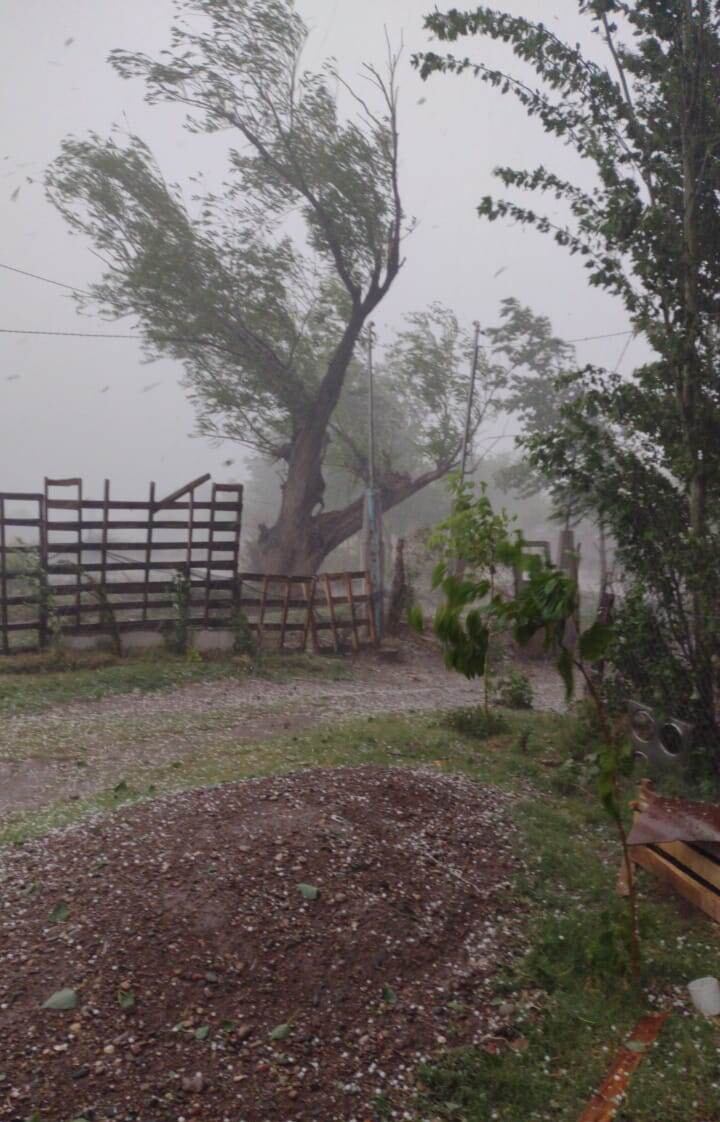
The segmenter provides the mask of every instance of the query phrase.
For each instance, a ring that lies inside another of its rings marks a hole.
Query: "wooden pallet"
[[[673,889],[715,921],[720,923],[720,850],[717,844],[675,840],[629,846],[633,864],[641,867],[670,885]],[[641,819],[643,814],[651,809],[655,794],[649,781],[642,781],[637,799],[633,804],[636,824]],[[622,885],[622,875],[620,893],[626,894],[627,885]]]
[[[720,863],[694,846],[681,842],[673,842],[650,846],[632,846],[631,853],[633,862],[668,883],[675,891],[720,924]]]

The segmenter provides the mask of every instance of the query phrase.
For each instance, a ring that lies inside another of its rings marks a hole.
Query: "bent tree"
[[[268,572],[313,572],[327,554],[362,526],[362,502],[358,498],[337,509],[326,509],[324,466],[328,457],[348,463],[360,478],[368,473],[359,432],[347,420],[347,397],[361,377],[356,355],[363,331],[402,267],[401,243],[409,228],[400,198],[397,70],[399,58],[389,50],[386,69],[365,66],[363,91],[355,92],[330,65],[315,73],[303,68],[302,55],[308,32],[290,0],[179,0],[169,48],[158,57],[115,50],[109,60],[120,76],[143,80],[149,104],[166,103],[187,109],[186,128],[192,133],[221,133],[230,137],[225,182],[212,188],[199,173],[188,191],[166,181],[149,147],[139,136],[67,138],[47,175],[48,195],[74,229],[89,238],[106,269],[89,291],[92,303],[106,316],[135,316],[150,357],[165,355],[181,361],[202,434],[243,442],[284,468],[280,508],[275,523],[262,529],[255,556]],[[414,347],[402,332],[389,358],[401,351],[417,362],[398,385],[396,409],[413,428],[414,456],[400,463],[385,455],[377,484],[387,509],[452,469],[459,448],[466,379],[463,333],[454,318],[435,308],[412,325]],[[442,434],[429,420],[436,410],[444,420]]]
[[[626,379],[596,368],[577,373],[559,420],[546,432],[531,434],[525,443],[537,468],[587,499],[613,534],[624,569],[649,598],[667,643],[689,683],[686,701],[719,753],[713,661],[718,639],[717,555],[720,544],[720,401],[717,374],[720,293],[720,4],[711,0],[577,0],[606,57],[605,65],[558,38],[547,26],[480,5],[475,11],[431,15],[426,24],[445,43],[479,37],[506,43],[524,69],[517,73],[459,54],[428,53],[417,60],[424,74],[470,71],[490,86],[517,99],[550,136],[569,146],[594,169],[594,185],[589,188],[543,166],[534,169],[498,168],[495,173],[509,194],[482,199],[479,213],[491,220],[512,219],[550,236],[584,261],[589,282],[621,299],[636,333],[646,336],[657,357]],[[568,219],[559,221],[521,199],[526,192],[564,201]],[[535,72],[539,85],[527,78],[527,67]]]

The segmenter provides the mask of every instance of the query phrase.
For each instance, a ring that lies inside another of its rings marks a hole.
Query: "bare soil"
[[[0,723],[0,819],[16,811],[39,810],[61,800],[82,798],[113,787],[129,774],[139,780],[145,772],[197,755],[219,743],[251,744],[360,715],[450,709],[479,703],[482,687],[446,670],[436,648],[418,643],[405,644],[397,662],[369,653],[348,660],[349,679],[333,681],[316,677],[280,682],[244,675],[234,679],[195,684],[161,693],[135,693],[65,704],[40,713],[13,716]],[[563,709],[562,684],[553,668],[539,662],[522,665],[534,685],[536,709]]]
[[[0,1119],[17,1122],[37,1117],[44,1122],[202,1119],[206,1122],[347,1122],[412,1117],[418,1064],[450,1046],[473,1042],[492,1050],[517,1043],[507,1018],[490,997],[492,979],[520,946],[507,881],[517,868],[507,794],[457,778],[421,770],[366,768],[310,771],[163,797],[2,852],[0,930]],[[68,987],[77,995],[77,1007],[63,1013],[42,1008],[48,996]]]

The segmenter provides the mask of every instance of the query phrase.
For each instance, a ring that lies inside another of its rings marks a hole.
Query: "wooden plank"
[[[310,581],[304,581],[304,585],[307,607],[306,625],[303,637],[302,650],[307,651],[308,635],[312,640],[313,653],[318,653],[320,648],[318,638],[314,611],[315,595],[317,578],[313,577]]]
[[[5,544],[5,546],[0,548],[0,552],[8,556],[15,554],[23,555],[24,554],[37,554],[39,544],[18,543],[18,544]],[[72,543],[70,552],[75,550],[75,545]],[[8,573],[8,579],[13,579],[13,574]]]
[[[720,892],[720,863],[697,849],[693,846],[682,842],[659,843],[657,849],[679,862],[691,872],[706,880]]]
[[[143,595],[143,619],[147,621],[148,615],[148,610],[149,588],[150,584],[148,567],[152,559],[153,539],[153,524],[155,509],[155,500],[156,484],[152,480],[149,485],[149,510],[148,515],[145,557],[146,566],[145,571],[145,587]]]
[[[45,499],[42,495],[38,500],[38,515],[40,520],[39,543],[39,564],[40,570],[39,577],[40,581],[38,615],[38,642],[41,649],[46,648],[49,641],[49,601],[50,589],[48,571],[49,560],[48,551],[48,537]]]
[[[635,1027],[627,1043],[620,1048],[610,1069],[599,1089],[580,1118],[578,1122],[611,1122],[621,1105],[632,1075],[643,1060],[656,1039],[669,1015],[668,1011],[649,1014],[642,1018]],[[634,1050],[629,1044],[636,1044]]]
[[[133,529],[145,530],[148,525],[148,519],[112,519],[107,523],[110,531]],[[169,530],[174,529],[185,530],[187,526],[187,519],[158,519],[153,514],[153,524],[154,530]],[[214,521],[214,528],[216,532],[232,532],[234,525],[228,519]],[[98,518],[81,521],[82,529],[97,530],[102,529],[102,520]],[[67,530],[67,521],[48,520],[47,525],[49,530]],[[194,524],[196,529],[208,530],[213,525],[210,521],[197,519]],[[38,524],[37,520],[27,520],[29,524],[34,525]],[[10,520],[6,520],[6,524],[11,524]]]
[[[283,601],[283,605],[281,618],[280,635],[280,650],[284,650],[284,645],[285,635],[287,628],[289,605],[293,581],[288,580],[286,584],[286,592]]]
[[[2,650],[6,656],[9,652],[9,646],[7,588],[7,567],[5,545],[5,498],[0,495],[0,628],[2,632]]]
[[[207,549],[207,570],[206,581],[205,604],[205,622],[209,617],[209,607],[210,583],[212,568],[214,537],[214,531],[212,530],[208,534]],[[217,485],[213,484],[211,495],[211,501],[213,505],[213,511],[217,493]],[[192,542],[193,529],[191,520],[189,535],[189,543]],[[210,521],[213,521],[213,515],[211,511]],[[190,557],[190,550],[188,556],[188,562]]]
[[[116,616],[122,613],[133,612],[143,613],[145,609],[145,603],[143,599],[112,603],[113,612]],[[150,601],[147,605],[148,612],[170,609],[175,606],[175,601],[167,598],[159,601]],[[210,605],[212,610],[228,609],[231,605],[231,599],[216,600],[211,598]],[[65,606],[60,604],[56,609],[57,615],[62,616],[72,615],[75,611],[74,605]],[[94,612],[99,613],[101,609],[96,600],[85,605],[85,616]],[[191,608],[196,606],[202,616],[204,612],[204,601],[191,601]],[[229,618],[226,624],[229,628],[230,624]],[[141,617],[150,619],[149,615]]]
[[[323,578],[326,602],[329,613],[333,639],[333,646],[336,653],[338,653],[340,648],[335,609],[331,585],[331,579],[330,575],[326,573]]]
[[[241,583],[237,575],[239,570],[240,560],[240,545],[242,518],[243,497],[244,493],[243,487],[239,485],[237,495],[237,508],[233,541],[234,547],[233,558],[235,578],[233,597],[233,617],[237,616],[241,601]],[[220,491],[225,489],[223,485],[219,485]]]
[[[39,503],[43,500],[43,493],[17,492],[0,492],[0,498],[1,498],[9,502],[22,502],[35,501]]]
[[[148,501],[114,500],[110,504],[110,510],[148,510]],[[47,504],[49,509],[78,510],[78,500],[68,500],[50,499]],[[82,504],[82,510],[103,510],[103,500],[93,500],[83,499]],[[190,502],[178,502],[167,505],[163,505],[162,509],[172,511],[188,511]],[[215,510],[232,512],[236,510],[236,503],[222,501],[215,504]],[[195,510],[209,511],[212,504],[208,501],[201,501],[194,504]]]
[[[39,518],[13,518],[6,515],[4,519],[5,526],[22,527],[35,527],[39,528],[41,524]],[[2,496],[0,496],[0,502],[2,502]]]
[[[185,494],[190,493],[192,498],[194,490],[211,479],[210,473],[206,473],[182,486],[161,500],[156,505],[156,509],[163,508],[172,504]]]
[[[347,594],[350,602],[350,611],[352,631],[352,639],[353,647],[356,652],[360,646],[358,629],[353,596],[353,576],[348,572],[345,576],[345,581],[347,590]]]
[[[266,606],[267,591],[270,579],[267,575],[263,579],[262,598],[261,600],[260,611],[257,628],[258,630],[258,639],[259,645],[262,645],[264,626],[264,621]]]
[[[331,573],[325,574],[330,577],[331,580],[336,581],[344,580],[349,577],[355,580],[363,579],[366,575],[366,570],[359,570],[357,571],[351,571]]]
[[[178,564],[177,560],[159,561],[152,561],[148,567],[143,559],[128,559],[124,561],[107,562],[106,572],[119,572],[140,570],[160,571],[177,570]],[[76,575],[76,566],[58,564],[51,567],[51,573],[59,575]],[[232,571],[233,565],[232,560],[214,562],[213,570],[226,571]],[[82,564],[82,572],[99,572],[102,566],[98,563],[91,562]]]
[[[110,481],[105,478],[103,490],[103,500],[104,504],[103,515],[101,523],[101,559],[100,581],[101,585],[105,586],[108,545],[108,506],[110,499]]]
[[[105,583],[105,589],[108,596],[139,594],[143,594],[147,583],[149,596],[172,592],[174,588],[174,583],[162,580],[140,581],[130,581],[118,580]],[[212,578],[212,591],[225,591],[232,592],[234,581],[230,578]],[[205,589],[205,577],[199,580],[191,580],[191,590]]]
[[[82,604],[83,577],[81,568],[83,559],[82,549],[83,543],[83,537],[82,530],[79,524],[82,517],[82,480],[78,479],[78,494],[80,505],[78,510],[77,527],[77,560],[76,595],[76,603],[78,615],[78,625],[82,622],[81,618]]]
[[[108,541],[108,552],[122,553],[126,551],[147,554],[147,539],[143,541]],[[155,541],[152,547],[154,551],[172,551],[181,552],[187,555],[189,547],[189,539],[183,541],[161,542]],[[52,550],[53,554],[74,553],[78,547],[73,543],[55,543]],[[106,548],[102,542],[85,542],[82,547],[84,552],[101,552]],[[235,548],[233,542],[214,542],[213,551],[232,552]],[[192,545],[192,551],[207,550],[207,542],[202,541]]]
[[[37,607],[37,598],[31,595],[9,595],[0,600],[0,608],[3,601],[9,607],[20,606]],[[16,578],[12,575],[8,573],[8,582]]]
[[[689,873],[684,871],[671,862],[661,853],[648,846],[633,846],[630,851],[634,862],[668,883],[679,893],[717,922],[720,922],[720,895],[702,884]]]
[[[241,602],[242,607],[248,607],[259,608],[262,603],[261,597],[248,596],[242,595]],[[266,608],[271,609],[282,609],[285,603],[285,598],[278,598],[268,597],[266,601]],[[288,605],[290,609],[303,610],[306,606],[308,600],[304,599],[291,598]]]
[[[378,640],[373,599],[372,592],[372,587],[370,574],[367,571],[364,576],[366,592],[363,596],[359,597],[358,601],[366,604],[366,609],[368,632],[370,641],[373,645],[377,645]]]
[[[45,511],[53,501],[63,501],[71,503],[66,509],[78,512],[75,520],[68,519],[66,524],[63,528],[63,532],[76,535],[76,540],[70,545],[66,543],[59,543],[63,552],[75,553],[76,557],[76,563],[66,575],[74,575],[75,603],[77,614],[77,623],[81,624],[82,598],[82,530],[80,525],[81,521],[82,501],[82,481],[81,477],[57,478],[44,477],[44,495]],[[77,498],[73,500],[52,500],[50,494],[51,488],[69,488],[75,488],[77,492]],[[54,547],[47,534],[46,539],[47,543],[48,555],[54,553]]]

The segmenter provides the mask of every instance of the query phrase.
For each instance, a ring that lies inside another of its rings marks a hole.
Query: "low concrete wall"
[[[207,629],[194,630],[191,634],[191,646],[200,653],[232,653],[235,645],[235,635],[233,631],[228,629]]]

